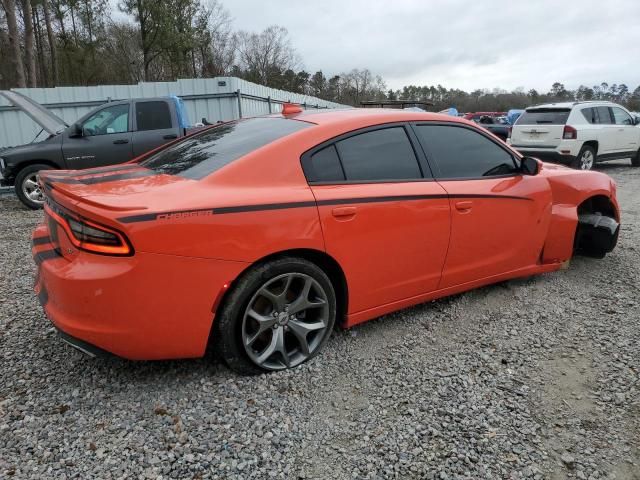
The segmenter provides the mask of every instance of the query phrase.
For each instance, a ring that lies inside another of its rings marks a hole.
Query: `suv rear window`
[[[566,124],[570,111],[569,109],[563,109],[543,108],[545,109],[526,110],[515,123],[518,125],[537,125],[541,124],[562,125]]]
[[[141,161],[140,165],[162,174],[178,175],[192,179],[201,179],[237,159],[278,139],[311,126],[311,123],[295,120],[263,117],[236,121],[228,123],[206,130],[163,150]]]

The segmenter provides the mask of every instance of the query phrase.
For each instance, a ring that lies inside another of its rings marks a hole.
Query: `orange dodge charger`
[[[615,182],[603,173],[573,170],[524,157],[486,131],[465,120],[436,114],[395,110],[358,109],[308,112],[286,104],[283,114],[239,120],[211,127],[148,153],[130,163],[87,170],[40,172],[40,183],[46,194],[44,221],[33,233],[33,255],[38,268],[35,290],[45,312],[66,341],[90,355],[108,353],[131,359],[160,359],[202,357],[209,346],[235,371],[250,374],[294,367],[317,355],[326,343],[335,324],[347,328],[395,310],[503,280],[558,270],[577,252],[601,258],[615,247],[620,227]]]

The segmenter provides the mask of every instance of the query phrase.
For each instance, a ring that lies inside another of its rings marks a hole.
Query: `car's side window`
[[[451,125],[428,125],[422,124],[415,127],[416,133],[428,156],[437,166],[438,173],[437,177],[444,179],[454,179],[477,178],[508,175],[516,174],[519,170],[514,158],[508,151],[480,133],[466,127]]]
[[[122,104],[105,108],[98,111],[83,122],[82,127],[84,136],[93,136],[128,132],[129,104]]]
[[[309,180],[315,182],[340,182],[345,180],[345,176],[334,143],[311,155],[309,164],[306,174]]]
[[[142,131],[168,129],[172,129],[172,123],[171,114],[167,102],[163,101],[148,101],[144,102],[136,102],[136,122],[138,131]]]
[[[610,109],[607,107],[598,107],[594,108],[596,109],[598,117],[598,123],[601,124],[613,124],[612,118],[611,116]]]
[[[347,181],[387,181],[419,179],[423,177],[416,156],[404,127],[398,126],[369,131],[336,142],[336,146]]]
[[[596,112],[594,108],[586,108],[581,110],[581,112],[585,118],[590,124],[594,124],[598,123],[598,118]]]
[[[620,125],[633,125],[633,121],[630,115],[620,108],[616,107],[611,107],[611,108],[615,122],[615,124]]]

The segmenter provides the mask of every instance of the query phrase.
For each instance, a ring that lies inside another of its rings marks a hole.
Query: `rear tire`
[[[585,145],[581,149],[576,159],[572,162],[571,167],[575,169],[586,170],[591,170],[594,166],[597,160],[597,154],[595,149],[591,146]]]
[[[634,167],[640,167],[640,148],[636,153],[636,155],[631,158],[631,165]]]
[[[302,258],[284,257],[254,267],[243,275],[225,300],[216,317],[213,335],[213,347],[231,369],[243,375],[252,375],[295,367],[309,360],[319,353],[331,335],[336,315],[336,298],[332,284],[325,272],[316,265]]]
[[[37,182],[37,173],[42,170],[48,170],[53,168],[51,166],[43,164],[34,164],[25,167],[19,171],[16,177],[14,186],[16,194],[21,202],[30,209],[41,209],[44,204],[44,195]]]

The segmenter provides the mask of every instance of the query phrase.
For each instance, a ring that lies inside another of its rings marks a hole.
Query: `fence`
[[[111,100],[172,95],[180,96],[185,102],[188,111],[189,121],[193,124],[204,118],[213,123],[219,120],[226,121],[239,118],[280,112],[283,102],[292,102],[301,104],[305,108],[325,109],[330,108],[342,108],[346,106],[317,98],[262,86],[234,77],[218,77],[206,79],[181,79],[174,82],[143,82],[136,85],[112,85],[89,87],[67,87],[14,89],[42,104],[70,124],[97,106]],[[39,126],[19,110],[0,98],[0,148],[32,142],[40,130]]]

